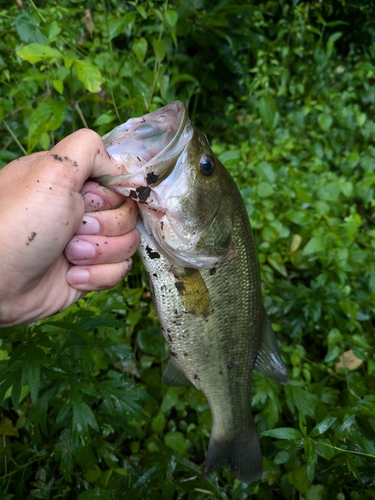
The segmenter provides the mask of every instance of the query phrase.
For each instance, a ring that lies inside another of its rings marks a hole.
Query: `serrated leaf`
[[[40,366],[43,364],[47,364],[48,360],[43,350],[35,345],[28,346],[26,355],[22,365],[22,376],[21,383],[23,384],[27,382],[28,386],[29,386],[31,398],[34,404],[37,402],[40,385]]]
[[[46,38],[42,33],[39,27],[39,18],[36,18],[30,14],[27,10],[25,10],[19,14],[15,20],[15,26],[18,34],[20,38],[23,42],[30,43],[35,42],[41,44],[45,44]]]
[[[272,437],[278,439],[288,439],[286,440],[295,439],[299,439],[303,437],[303,434],[299,430],[292,428],[276,428],[278,429],[274,429],[261,432],[263,436],[267,436]]]
[[[73,411],[72,426],[72,434],[74,438],[81,437],[84,439],[88,437],[89,427],[99,432],[99,427],[95,418],[94,414],[89,406],[85,402],[81,400],[77,400],[72,397],[72,407]]]
[[[17,55],[23,59],[33,64],[39,62],[43,60],[56,59],[61,59],[63,56],[59,51],[48,46],[37,43],[32,43],[22,48],[17,51]]]
[[[90,92],[95,93],[100,92],[103,82],[103,78],[101,73],[99,69],[91,63],[83,61],[76,60],[73,66],[78,78],[83,84],[86,89]]]

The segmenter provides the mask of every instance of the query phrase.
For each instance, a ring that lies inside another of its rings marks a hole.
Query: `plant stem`
[[[12,137],[23,153],[25,155],[27,155],[27,153],[25,149],[23,147],[21,143],[20,143],[15,135],[6,122],[3,117],[3,119],[2,120],[4,125],[7,129],[9,133],[10,133]]]

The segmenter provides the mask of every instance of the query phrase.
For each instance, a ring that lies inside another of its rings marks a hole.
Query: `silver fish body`
[[[260,479],[262,472],[262,460],[260,444],[250,407],[251,376],[253,368],[278,382],[286,383],[288,378],[282,362],[276,340],[262,302],[258,260],[246,209],[237,187],[230,175],[214,155],[204,134],[191,125],[184,105],[178,101],[138,119],[130,120],[103,138],[108,151],[127,171],[123,176],[101,178],[100,183],[138,200],[141,216],[138,226],[143,237],[139,250],[148,276],[155,307],[171,356],[163,376],[163,382],[170,385],[192,384],[206,395],[212,414],[212,432],[205,462],[205,476],[226,462],[237,478],[248,482]]]

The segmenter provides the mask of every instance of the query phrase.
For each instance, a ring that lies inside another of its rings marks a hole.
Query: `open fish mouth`
[[[127,173],[117,176],[103,176],[98,179],[99,183],[110,185],[116,184],[116,190],[127,196],[135,197],[131,191],[138,188],[136,192],[141,203],[145,192],[139,187],[156,186],[166,178],[172,171],[178,159],[188,144],[193,134],[193,129],[191,125],[185,105],[179,101],[175,101],[170,104],[156,111],[145,115],[139,118],[132,118],[104,136],[103,141],[108,152],[116,162],[120,163]]]

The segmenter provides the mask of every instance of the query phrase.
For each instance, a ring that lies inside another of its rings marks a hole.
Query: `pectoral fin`
[[[263,375],[277,382],[284,384],[288,383],[288,375],[285,367],[283,363],[277,341],[271,325],[265,311],[264,312],[264,324],[261,344],[257,356],[256,362],[254,368]]]
[[[192,385],[189,380],[178,366],[171,358],[168,362],[163,374],[162,379],[162,383],[166,385],[173,386],[187,386]]]

